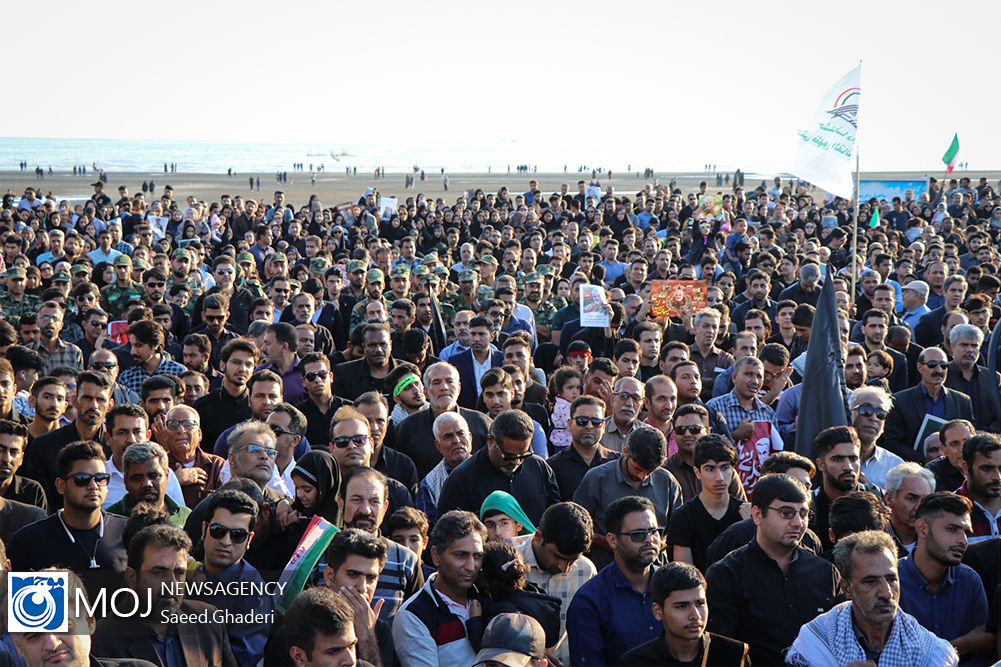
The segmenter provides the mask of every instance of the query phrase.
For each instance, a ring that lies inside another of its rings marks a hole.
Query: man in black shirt
[[[571,445],[553,455],[547,461],[555,474],[561,497],[565,501],[571,500],[584,475],[591,469],[618,458],[621,455],[602,446],[600,441],[605,429],[605,406],[604,402],[592,396],[584,395],[577,398],[570,406],[570,417],[566,427],[572,438]]]
[[[741,500],[730,495],[729,490],[737,458],[736,448],[723,435],[709,434],[701,437],[695,444],[693,456],[695,472],[702,486],[699,494],[687,502],[671,515],[667,538],[667,543],[673,547],[673,561],[690,563],[701,571],[705,570],[707,549],[717,536],[730,525],[741,520]]]
[[[947,422],[940,427],[939,434],[941,445],[942,456],[930,462],[925,466],[934,474],[936,481],[935,491],[946,491],[957,492],[964,482],[965,478],[962,472],[962,455],[963,445],[967,439],[973,437],[975,430],[971,422],[964,419],[955,419]]]
[[[105,513],[101,510],[110,477],[102,447],[95,441],[78,441],[64,447],[57,456],[57,475],[54,485],[62,499],[62,509],[43,520],[27,526],[13,535],[8,545],[8,556],[15,571],[39,570],[48,567],[63,567],[82,573],[91,595],[99,587],[120,583],[119,575],[125,571],[127,555],[121,539],[127,518]]]
[[[35,505],[44,511],[48,508],[43,488],[35,481],[15,474],[21,465],[28,439],[28,430],[25,425],[4,418],[0,422],[0,497],[30,505]]]
[[[336,410],[345,404],[344,400],[332,394],[331,388],[333,377],[330,367],[330,360],[325,356],[314,352],[303,357],[299,363],[303,374],[303,386],[307,393],[307,398],[295,406],[307,417],[307,426],[306,437],[313,449],[329,449],[329,425]]]
[[[659,568],[654,574],[651,582],[654,616],[663,623],[664,631],[661,636],[632,649],[623,656],[620,665],[631,667],[666,667],[690,665],[726,665],[730,667],[742,667],[750,664],[748,657],[749,645],[705,630],[709,611],[706,600],[706,581],[700,572],[690,564],[674,562]]]
[[[545,508],[560,501],[559,491],[553,471],[544,460],[532,453],[531,441],[534,431],[533,421],[521,410],[509,410],[500,413],[490,426],[487,447],[477,451],[450,474],[443,487],[438,504],[438,516],[456,508],[478,513],[484,499],[494,490],[503,490],[514,496],[531,521],[537,525]]]
[[[783,651],[792,643],[803,624],[831,608],[838,600],[840,580],[832,564],[799,545],[807,527],[810,499],[807,488],[786,474],[773,474],[760,477],[753,494],[752,517],[756,526],[756,536],[749,544],[733,551],[707,571],[707,589],[710,612],[709,627],[713,632],[751,643],[750,657],[755,664],[778,665],[783,663]]]
[[[221,369],[223,373],[222,385],[217,389],[198,399],[193,406],[200,415],[203,440],[210,451],[220,434],[228,428],[251,417],[247,383],[260,359],[260,354],[256,345],[249,338],[237,338],[226,344],[221,351]]]
[[[57,456],[64,446],[82,440],[101,442],[103,438],[103,425],[106,414],[112,403],[112,381],[107,374],[87,371],[78,374],[75,405],[78,415],[73,422],[33,440],[28,450],[24,466],[24,474],[40,483],[45,491],[50,512],[62,507],[63,498],[56,488],[56,482],[60,474],[57,467]]]
[[[418,479],[416,467],[410,458],[385,444],[389,427],[387,402],[381,394],[373,391],[362,394],[355,402],[354,407],[368,420],[372,439],[371,467],[402,484],[414,496],[417,490]]]

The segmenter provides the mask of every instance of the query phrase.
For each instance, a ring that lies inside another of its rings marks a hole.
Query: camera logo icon
[[[8,632],[14,633],[37,632],[66,632],[68,628],[68,598],[67,573],[24,573],[8,572]]]

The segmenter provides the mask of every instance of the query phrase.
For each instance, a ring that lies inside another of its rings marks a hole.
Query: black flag
[[[833,426],[842,426],[848,424],[845,402],[844,360],[839,332],[838,319],[833,282],[835,274],[833,267],[828,266],[827,275],[822,285],[813,321],[803,373],[802,388],[796,431],[795,452],[814,460],[814,439],[821,430]]]

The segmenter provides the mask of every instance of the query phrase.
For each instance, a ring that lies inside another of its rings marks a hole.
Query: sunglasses
[[[218,274],[226,274],[226,275],[234,273],[234,269],[230,268],[217,268],[215,272]]]
[[[204,315],[203,318],[206,322],[214,322],[223,321],[225,318],[225,316],[212,316]]]
[[[234,544],[241,544],[247,540],[250,534],[249,530],[242,528],[228,528],[220,524],[215,523],[208,526],[208,532],[211,537],[218,540],[222,539],[228,534]]]
[[[113,368],[117,367],[117,362],[109,361],[105,362],[95,361],[90,363],[90,367],[96,370],[109,370]]]
[[[620,536],[628,536],[631,542],[638,544],[646,542],[648,537],[657,542],[663,536],[664,529],[659,527],[654,527],[654,528],[631,531],[626,533],[619,533]]]
[[[313,372],[308,372],[304,374],[304,377],[307,381],[314,382],[318,380],[324,380],[330,375],[330,371],[326,370],[320,370]]]
[[[84,488],[88,487],[92,481],[96,481],[99,486],[107,486],[111,476],[109,473],[99,473],[95,474],[87,473],[79,473],[62,478],[69,481],[71,478],[77,487]]]
[[[270,428],[276,437],[276,438],[286,434],[291,435],[298,435],[290,431],[286,430],[281,427],[277,425],[269,425]]]
[[[948,366],[948,362],[943,360],[930,360],[932,361],[918,362],[929,368],[935,368],[940,367],[944,368]]]
[[[585,417],[581,416],[573,418],[575,423],[578,427],[585,427],[589,425],[596,428],[604,424],[604,419],[595,417]]]
[[[91,326],[104,328],[107,324],[107,321],[91,320],[87,321]]]
[[[534,452],[530,451],[524,454],[511,454],[504,451],[497,443],[493,443],[498,450],[503,461],[510,462],[518,462],[526,460],[532,456],[533,456]]]
[[[347,436],[340,436],[333,439],[332,443],[336,448],[341,449],[347,448],[353,444],[359,447],[363,446],[369,442],[370,436],[363,434],[357,434],[359,435]]]
[[[885,420],[888,411],[869,405],[860,405],[857,409],[860,416],[870,417],[874,416],[879,420]]]
[[[691,425],[687,426],[676,426],[674,429],[676,433],[684,435],[685,434],[697,434],[703,431],[704,427],[701,425]]]
[[[151,288],[161,288],[165,287],[165,283],[163,282],[148,282],[150,283],[146,283],[146,287]]]

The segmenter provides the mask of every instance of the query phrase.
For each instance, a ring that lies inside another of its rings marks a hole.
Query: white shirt
[[[479,396],[481,392],[480,380],[485,373],[492,367],[491,363],[492,359],[492,353],[488,352],[488,355],[483,363],[478,362],[474,354],[472,356],[473,366],[475,381],[476,395]]]
[[[126,490],[124,484],[124,474],[118,470],[113,462],[110,458],[107,462],[107,471],[111,476],[108,483],[108,491],[106,499],[102,505],[102,510],[106,508],[122,499],[126,494]],[[166,494],[180,506],[184,506],[185,503],[182,490],[178,480],[173,470],[168,469],[168,481],[166,490]]]
[[[886,475],[892,468],[899,464],[904,462],[902,458],[895,454],[881,447],[876,446],[872,455],[867,459],[861,462],[861,472],[865,474],[867,480],[883,489],[886,487]]]

